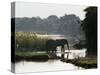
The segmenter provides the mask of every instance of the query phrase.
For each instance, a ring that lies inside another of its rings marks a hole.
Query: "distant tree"
[[[96,55],[97,57],[97,7],[89,7],[84,10],[86,12],[85,16],[86,16],[82,23],[82,25],[81,25],[85,33],[86,38],[87,50],[87,56]]]
[[[64,16],[60,17],[60,25],[58,31],[59,33],[68,35],[68,34],[72,36],[73,35],[81,35],[81,28],[80,30],[81,21],[79,17],[73,14],[67,15],[66,13]]]

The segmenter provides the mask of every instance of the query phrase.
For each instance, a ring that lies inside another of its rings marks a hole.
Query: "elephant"
[[[47,53],[53,52],[52,53],[55,51],[56,51],[56,40],[50,39],[48,41],[47,39],[46,45]]]
[[[54,39],[49,39],[48,41],[47,39],[46,45],[47,53],[51,53],[50,52],[54,53],[58,50],[56,50],[57,46],[61,46],[62,50],[64,50],[64,45],[66,44],[69,51],[69,47],[68,40],[66,39],[60,39],[52,40]]]

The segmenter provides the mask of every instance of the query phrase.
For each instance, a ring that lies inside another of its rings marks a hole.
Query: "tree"
[[[87,56],[89,56],[93,55],[97,56],[97,7],[92,7],[94,6],[90,7],[89,7],[84,10],[86,12],[85,16],[86,16],[82,23],[82,25],[81,25],[83,30],[84,30],[86,38],[86,42],[87,46],[86,45],[87,49]]]

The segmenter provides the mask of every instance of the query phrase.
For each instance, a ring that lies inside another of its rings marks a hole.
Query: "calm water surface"
[[[76,66],[70,63],[66,63],[59,60],[49,60],[45,62],[35,62],[23,61],[17,62],[15,66],[16,66],[16,73],[20,73],[31,72],[38,72],[51,71],[56,71],[69,70],[76,70],[83,69],[83,68]],[[73,50],[69,51],[73,53],[70,53],[69,58],[69,59],[73,59],[79,57],[85,57],[85,54],[86,50],[84,49],[82,50]],[[59,56],[62,54],[58,53],[56,54]],[[66,58],[66,53],[65,56]],[[67,50],[66,51],[67,53]]]

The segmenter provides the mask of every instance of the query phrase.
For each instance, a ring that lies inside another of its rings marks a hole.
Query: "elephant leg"
[[[69,57],[69,53],[70,51],[68,41],[67,42],[67,47],[69,51],[67,54],[67,60]]]
[[[57,50],[56,51],[56,46],[55,49],[55,54]]]
[[[68,50],[70,50],[69,47],[68,41],[66,42]]]
[[[61,51],[61,58],[64,59],[64,55],[65,49],[64,51],[64,46],[62,46]]]
[[[52,50],[52,53],[54,53],[54,50]]]

